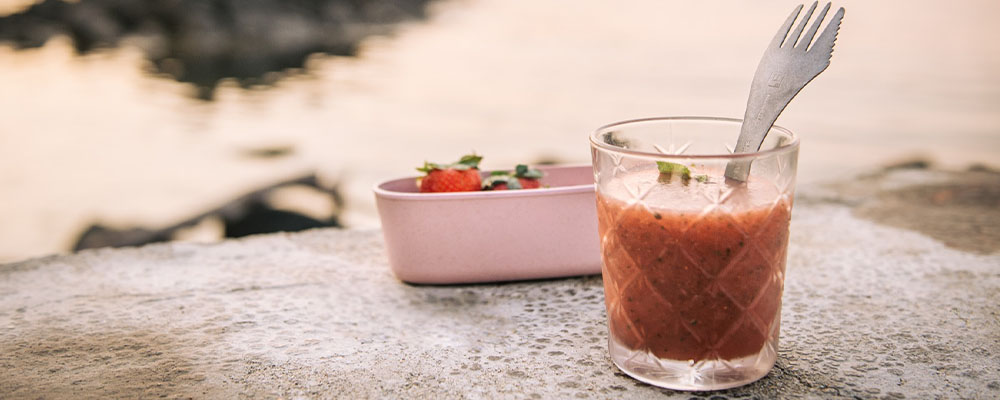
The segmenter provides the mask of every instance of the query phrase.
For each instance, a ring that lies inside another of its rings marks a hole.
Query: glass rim
[[[628,149],[607,144],[598,139],[600,134],[612,128],[648,122],[667,122],[676,121],[699,122],[716,122],[741,124],[744,119],[720,117],[690,116],[674,116],[670,117],[652,117],[632,119],[611,123],[597,128],[589,137],[592,146],[606,150],[641,157],[680,159],[753,159],[786,152],[793,151],[799,147],[799,137],[790,130],[778,125],[773,125],[768,132],[775,131],[781,132],[791,138],[790,142],[778,147],[771,149],[746,153],[702,154],[693,154],[689,155],[681,154],[656,153],[647,151]]]

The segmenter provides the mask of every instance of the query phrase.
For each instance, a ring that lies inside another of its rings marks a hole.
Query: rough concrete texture
[[[322,230],[261,236],[209,245],[173,243],[129,249],[87,251],[0,266],[0,398],[351,398],[999,398],[1000,390],[1000,258],[995,237],[975,249],[942,242],[910,224],[947,224],[941,214],[911,209],[906,218],[880,216],[902,212],[898,206],[879,213],[879,205],[905,191],[956,182],[996,190],[996,174],[900,170],[839,185],[801,188],[794,213],[778,366],[765,378],[748,386],[720,392],[684,393],[650,387],[618,373],[608,357],[601,278],[595,277],[501,284],[431,287],[402,284],[389,273],[379,231]],[[997,221],[998,207],[980,209],[987,221]]]

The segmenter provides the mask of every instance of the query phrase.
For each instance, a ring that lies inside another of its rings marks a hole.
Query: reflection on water
[[[754,3],[721,4],[652,0],[624,2],[539,0],[528,2],[501,0],[444,0],[430,4],[429,20],[403,23],[392,37],[374,36],[360,43],[356,57],[311,54],[304,63],[306,72],[277,80],[272,87],[243,87],[238,79],[220,79],[211,102],[194,100],[192,85],[145,73],[157,68],[143,44],[127,39],[116,47],[78,55],[75,41],[59,34],[38,48],[20,50],[0,45],[0,194],[0,259],[9,260],[70,249],[75,235],[95,221],[118,228],[133,226],[167,227],[260,187],[316,171],[321,181],[339,183],[346,208],[340,220],[349,227],[378,226],[370,187],[380,180],[411,174],[425,160],[450,160],[473,149],[485,156],[483,168],[509,168],[516,163],[544,158],[581,163],[590,161],[586,136],[596,127],[612,121],[655,115],[741,115],[750,81],[764,45],[794,4]],[[1000,3],[982,0],[941,6],[931,0],[879,2],[841,1],[847,11],[831,67],[799,95],[778,121],[802,136],[799,182],[812,182],[841,177],[906,157],[924,155],[945,166],[963,168],[972,163],[995,163],[1000,139],[1000,42],[980,40],[1000,33],[989,17],[1000,11]]]

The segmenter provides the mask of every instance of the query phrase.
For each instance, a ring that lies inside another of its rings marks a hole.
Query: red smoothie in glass
[[[777,336],[791,205],[790,193],[785,197],[770,181],[753,181],[738,185],[727,185],[719,173],[706,179],[673,179],[669,181],[646,175],[659,173],[655,170],[636,173],[621,179],[621,185],[598,192],[597,203],[602,249],[605,294],[612,339],[628,349],[646,351],[661,359],[682,360],[734,359],[758,354],[772,334]]]

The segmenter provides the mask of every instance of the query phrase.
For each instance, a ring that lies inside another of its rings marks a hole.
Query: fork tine
[[[814,37],[832,4],[828,2],[816,18],[804,37],[800,38],[795,48],[799,50],[806,51],[810,43]]]
[[[840,24],[845,12],[844,8],[842,6],[832,18],[827,26],[813,45],[809,50],[811,51],[815,49],[825,53],[829,57],[832,53],[833,47],[839,30]]]
[[[789,48],[794,47],[796,42],[805,28],[805,27],[817,5],[817,1],[814,1],[807,12],[803,15],[795,29],[782,45],[787,44]]]
[[[775,36],[772,40],[770,47],[773,48],[777,48],[781,46],[785,39],[793,23],[803,7],[804,6],[800,4],[794,9],[787,19],[779,29]]]

